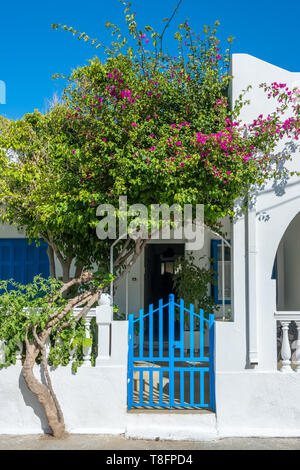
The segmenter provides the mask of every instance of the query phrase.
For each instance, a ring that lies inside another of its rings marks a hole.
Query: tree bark
[[[56,278],[56,270],[55,266],[54,251],[52,247],[48,244],[48,248],[47,252],[49,260],[50,271],[50,275],[51,277]]]
[[[63,278],[62,276],[63,283],[68,283],[70,280],[70,269],[72,260],[68,259],[61,263],[62,264]]]
[[[53,399],[50,392],[47,387],[39,382],[36,378],[33,372],[35,361],[40,351],[39,349],[33,345],[26,345],[26,357],[22,369],[22,374],[26,384],[29,390],[35,395],[42,406],[45,412],[48,423],[51,431],[54,437],[58,438],[62,438],[65,433],[65,426],[63,420],[60,421],[57,408]]]

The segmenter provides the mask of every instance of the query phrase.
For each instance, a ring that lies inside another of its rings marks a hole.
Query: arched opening
[[[288,226],[282,237],[277,250],[272,274],[272,278],[276,280],[276,290],[277,348],[278,368],[285,372],[289,372],[295,368],[299,336],[298,326],[300,311],[300,211],[293,219]]]
[[[279,244],[277,251],[272,274],[272,278],[276,280],[276,307],[277,311],[300,311],[300,211],[290,223],[283,236]]]

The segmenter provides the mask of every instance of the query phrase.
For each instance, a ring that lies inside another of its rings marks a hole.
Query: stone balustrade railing
[[[102,294],[99,300],[99,305],[95,308],[90,309],[89,311],[85,316],[85,331],[87,339],[91,337],[91,322],[93,318],[96,318],[96,322],[98,333],[98,340],[97,348],[98,352],[96,360],[96,365],[102,361],[109,360],[111,348],[110,340],[111,342],[110,330],[113,317],[113,309],[111,305],[110,297],[106,294]],[[91,361],[92,347],[83,347],[83,362],[82,367],[91,367]],[[19,350],[16,356],[16,365],[22,365],[22,360],[23,344],[19,343]],[[0,341],[0,362],[4,362],[5,359],[4,354],[4,345],[5,341]],[[78,308],[73,311],[75,316],[82,310]],[[74,351],[70,351],[70,361],[71,361]]]
[[[293,372],[300,373],[300,311],[279,311],[275,313],[275,318],[281,327],[281,337],[278,338],[278,341],[280,352],[281,365],[280,372],[286,373]]]

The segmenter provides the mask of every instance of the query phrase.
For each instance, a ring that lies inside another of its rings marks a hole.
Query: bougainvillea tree
[[[111,204],[117,208],[120,196],[127,196],[128,204],[143,203],[147,208],[152,204],[205,204],[205,223],[215,226],[220,218],[232,214],[236,198],[245,197],[253,184],[262,185],[267,179],[278,175],[280,156],[273,154],[277,143],[286,136],[297,140],[299,135],[299,104],[296,100],[296,92],[276,83],[263,85],[268,97],[275,100],[274,113],[267,116],[260,116],[250,125],[241,124],[238,117],[244,97],[231,107],[228,98],[230,50],[223,51],[216,35],[218,23],[213,28],[205,27],[201,35],[194,33],[188,22],[181,23],[175,35],[176,56],[167,53],[163,46],[169,19],[160,35],[149,26],[138,30],[135,13],[127,5],[125,11],[128,33],[124,37],[117,26],[107,23],[113,34],[113,40],[109,48],[68,26],[52,25],[56,29],[61,27],[104,51],[100,58],[94,57],[88,65],[76,69],[70,76],[61,101],[45,114],[36,111],[15,122],[1,121],[0,194],[1,221],[24,228],[28,238],[47,241],[52,278],[59,274],[55,269],[54,255],[61,266],[62,284],[36,280],[21,301],[19,297],[21,289],[8,290],[6,284],[1,284],[5,292],[2,303],[8,313],[10,303],[20,315],[1,314],[0,338],[9,343],[6,365],[14,362],[19,342],[25,341],[23,375],[30,390],[35,393],[45,410],[51,430],[57,436],[64,432],[63,417],[48,374],[47,385],[38,383],[33,374],[33,365],[40,359],[47,368],[46,343],[59,335],[66,346],[71,346],[73,336],[70,332],[94,303],[109,281],[109,250],[114,240],[99,240],[96,235],[97,218],[95,209],[101,204]],[[139,238],[120,242],[114,275],[118,278],[129,269],[140,254],[147,240]],[[44,294],[42,299],[31,304],[39,309],[40,316],[27,309],[26,320],[22,312],[26,302],[33,301],[39,287]],[[57,364],[65,359],[65,353],[52,353]],[[72,313],[73,307],[82,307],[76,318]],[[288,119],[283,116],[287,107],[291,112]]]

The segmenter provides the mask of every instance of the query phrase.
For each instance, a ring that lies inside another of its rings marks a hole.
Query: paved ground
[[[300,450],[300,438],[227,438],[206,442],[170,441],[158,441],[125,439],[124,436],[75,435],[71,435],[61,440],[57,440],[45,435],[10,436],[6,435],[0,435],[0,450],[177,450],[263,450]]]

